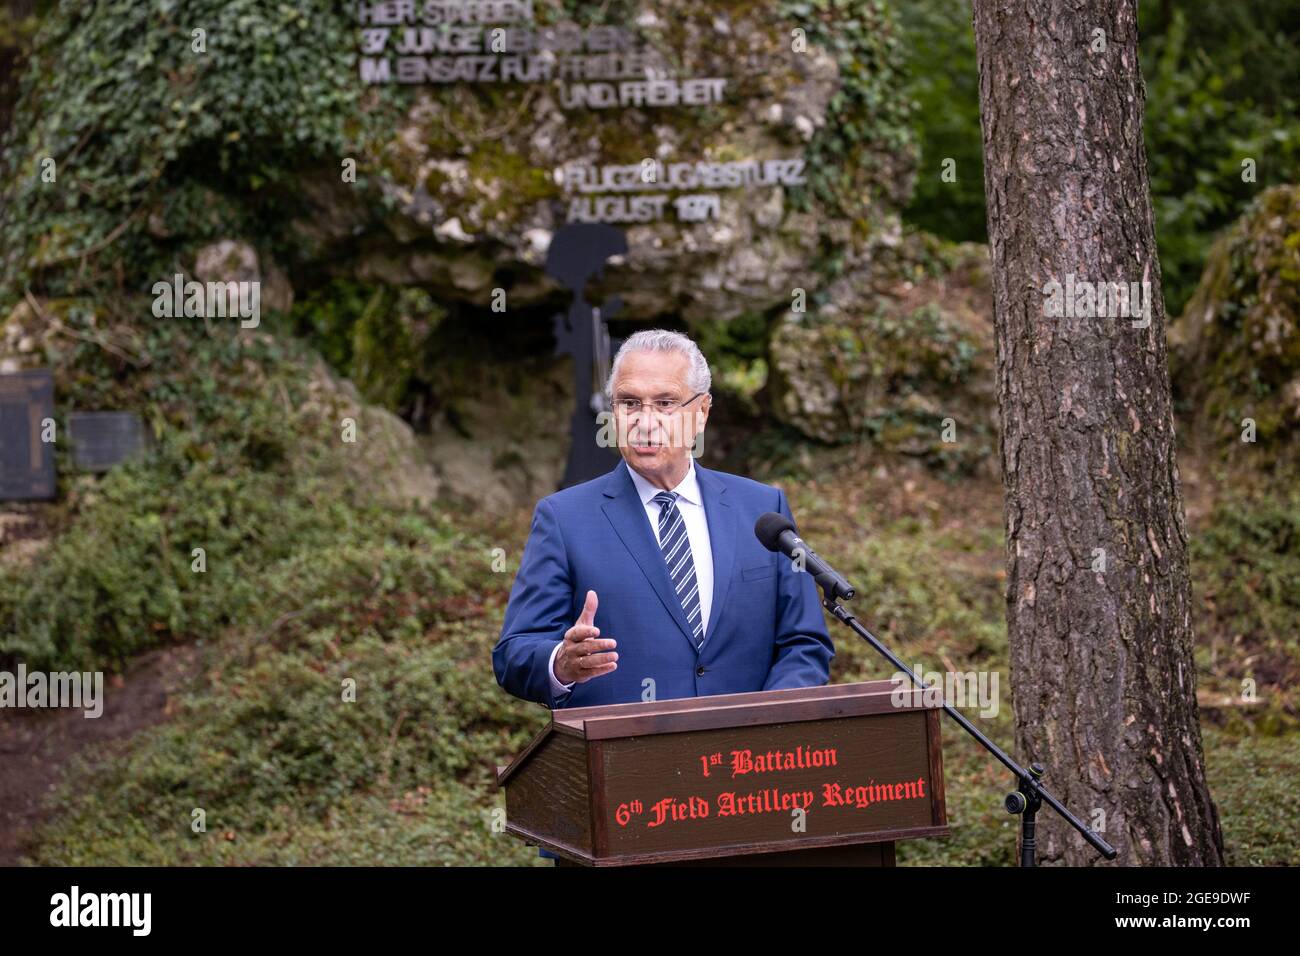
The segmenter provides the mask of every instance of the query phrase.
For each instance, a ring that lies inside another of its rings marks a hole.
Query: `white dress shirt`
[[[702,633],[707,634],[713,590],[713,567],[710,536],[693,457],[688,457],[688,471],[680,483],[671,490],[677,493],[676,504],[683,518],[692,554],[698,586]],[[642,502],[653,533],[658,543],[660,505],[652,499],[663,489],[653,485],[634,468],[628,465],[630,475]],[[556,644],[550,659],[549,672],[551,688],[555,695],[561,696],[572,690],[574,683],[564,684],[555,677],[554,662],[562,641]]]

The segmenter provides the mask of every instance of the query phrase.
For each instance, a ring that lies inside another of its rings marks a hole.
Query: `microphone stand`
[[[1035,867],[1035,840],[1036,814],[1045,802],[1070,824],[1107,860],[1114,860],[1118,852],[1092,831],[1039,783],[1045,769],[1036,762],[1026,770],[989,739],[957,710],[945,701],[942,709],[1015,775],[1018,788],[1006,796],[1004,806],[1010,814],[1020,814],[1022,821],[1020,867]],[[829,575],[819,574],[814,578],[824,591],[823,605],[838,619],[850,627],[900,670],[911,678],[915,687],[924,688],[928,686],[859,622],[853,614],[838,603],[838,588]]]

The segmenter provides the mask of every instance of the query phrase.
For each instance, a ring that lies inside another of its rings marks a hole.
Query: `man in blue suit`
[[[499,684],[510,693],[552,709],[825,685],[834,653],[813,579],[782,555],[766,550],[753,534],[758,516],[771,510],[793,519],[784,493],[777,488],[696,465],[690,450],[706,424],[711,401],[709,368],[696,344],[680,333],[652,329],[629,336],[615,358],[607,390],[622,461],[607,475],[547,496],[538,503],[492,661]]]

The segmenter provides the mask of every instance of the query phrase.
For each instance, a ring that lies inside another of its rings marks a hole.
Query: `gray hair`
[[[694,341],[682,333],[664,329],[650,329],[636,332],[623,341],[613,361],[611,371],[605,385],[606,397],[612,399],[614,384],[623,358],[627,353],[639,351],[660,352],[677,352],[687,356],[689,363],[687,378],[688,387],[695,393],[708,393],[711,386],[711,374],[708,363]]]

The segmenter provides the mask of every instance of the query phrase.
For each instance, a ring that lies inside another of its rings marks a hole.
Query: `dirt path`
[[[18,865],[36,826],[50,815],[44,799],[60,781],[71,758],[84,752],[103,757],[119,751],[134,734],[168,719],[171,697],[195,674],[200,657],[198,649],[190,645],[152,651],[136,659],[125,674],[111,677],[105,680],[103,714],[96,719],[87,719],[80,710],[0,711],[0,866]]]

